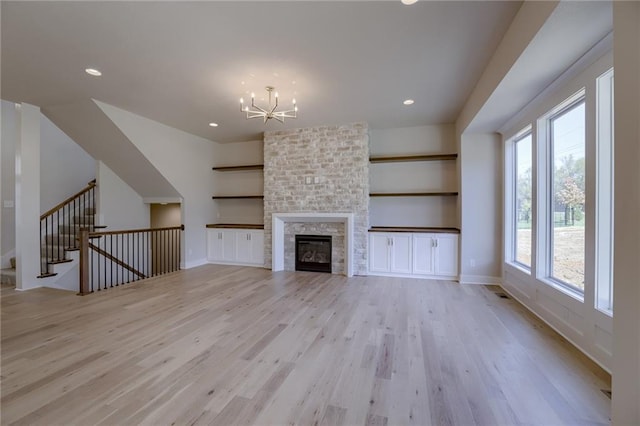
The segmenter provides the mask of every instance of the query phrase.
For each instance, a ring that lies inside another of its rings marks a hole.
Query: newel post
[[[89,284],[89,231],[86,229],[81,229],[79,235],[79,249],[80,253],[79,264],[79,291],[78,295],[85,295],[90,293]]]

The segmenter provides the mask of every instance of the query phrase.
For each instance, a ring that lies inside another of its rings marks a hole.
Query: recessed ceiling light
[[[411,5],[417,2],[419,0],[401,0],[404,5]]]
[[[403,101],[403,104],[406,105],[410,105],[414,104],[414,100],[412,99],[407,99]]]
[[[85,72],[90,75],[95,76],[101,76],[102,74],[99,70],[91,68],[87,68],[86,70],[85,68]]]
[[[209,126],[214,127],[218,127],[218,124],[214,122],[210,122],[209,125]]]

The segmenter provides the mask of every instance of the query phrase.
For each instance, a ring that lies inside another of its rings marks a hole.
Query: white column
[[[640,2],[613,2],[614,44],[614,103],[615,153],[614,166],[615,170],[614,211],[614,305],[613,328],[612,396],[612,425],[640,425],[640,219],[640,125],[638,121],[640,114]]]
[[[20,108],[20,118],[19,135],[16,146],[15,189],[16,237],[16,287],[19,291],[41,286],[37,277],[40,273],[40,132],[40,111],[39,107],[23,103]]]

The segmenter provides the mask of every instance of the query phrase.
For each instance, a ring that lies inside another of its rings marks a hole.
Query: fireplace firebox
[[[319,235],[295,235],[295,271],[307,271],[332,273],[331,267],[332,237]]]

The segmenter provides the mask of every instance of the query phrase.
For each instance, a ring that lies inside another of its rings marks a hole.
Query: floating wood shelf
[[[447,227],[417,227],[403,226],[405,227],[397,226],[372,226],[369,230],[369,232],[412,232],[435,233],[455,233],[459,234],[460,232],[459,228]]]
[[[370,193],[369,195],[372,197],[415,197],[436,196],[457,196],[459,192],[401,192],[403,193],[397,192],[399,193]]]
[[[386,156],[370,157],[369,161],[372,163],[397,162],[404,162],[427,161],[439,161],[454,160],[458,158],[458,154],[432,154],[428,155],[417,155],[395,156]]]
[[[264,225],[262,224],[236,224],[222,223],[220,224],[208,224],[207,223],[206,228],[213,228],[234,229],[264,229]]]
[[[212,170],[217,171],[237,171],[258,170],[263,170],[264,166],[263,164],[257,164],[255,165],[248,165],[230,166],[212,167]]]
[[[236,195],[234,196],[212,196],[212,199],[263,199],[263,195]]]

